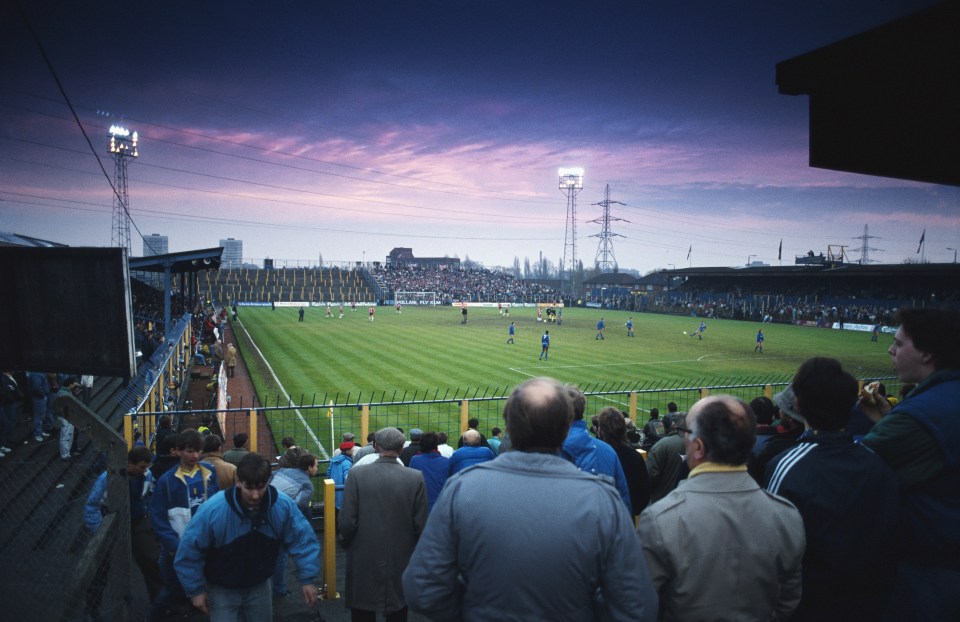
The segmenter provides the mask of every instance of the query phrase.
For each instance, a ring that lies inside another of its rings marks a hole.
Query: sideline
[[[269,371],[272,377],[290,406],[294,406],[294,411],[309,435],[323,455],[323,460],[328,461],[331,459],[322,444],[322,443],[308,424],[300,411],[295,405],[269,363],[247,330],[242,320],[231,325],[232,326],[239,324],[247,338]]]
[[[549,366],[538,365],[531,368],[535,369],[571,369],[601,367],[621,367],[658,365],[682,363],[697,363],[708,357],[728,356],[732,353],[717,352],[703,355],[695,359],[685,359],[658,361],[645,361],[568,365],[554,365]],[[803,355],[793,355],[771,356],[763,355],[763,360],[804,360],[810,357]],[[719,359],[723,362],[747,360],[756,360],[759,356],[754,354],[735,354],[727,358]],[[536,375],[525,372],[520,368],[507,368],[509,371],[530,376]],[[871,356],[884,357],[889,356],[886,352],[881,353],[866,354],[862,356]]]

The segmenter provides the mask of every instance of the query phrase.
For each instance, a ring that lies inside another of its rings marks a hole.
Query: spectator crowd
[[[410,609],[435,620],[960,620],[960,313],[953,310],[902,308],[892,320],[899,326],[888,353],[904,389],[896,398],[874,383],[862,387],[838,360],[815,356],[800,364],[789,387],[772,397],[746,401],[722,394],[703,397],[683,413],[672,402],[663,418],[655,411],[641,427],[612,406],[589,414],[581,391],[548,378],[531,378],[515,388],[504,406],[503,425],[484,434],[475,418],[452,447],[445,433],[387,427],[370,434],[363,445],[346,432],[325,474],[337,483],[337,535],[347,560],[344,602],[353,620],[406,620]],[[246,450],[246,434],[236,434],[229,452],[210,430],[173,430],[169,421],[160,421],[155,455],[139,444],[128,455],[132,555],[152,596],[151,619],[160,620],[198,608],[216,620],[270,620],[275,601],[290,596],[284,580],[292,560],[304,605],[316,607],[320,547],[309,520],[318,459],[286,438],[278,471],[265,456]],[[99,530],[105,475],[92,486],[83,517],[90,532]],[[33,388],[5,374],[2,395],[4,407]],[[40,435],[47,433],[47,409],[37,407]],[[78,390],[75,379],[61,379],[59,390]]]
[[[494,302],[527,303],[558,300],[559,294],[555,289],[538,282],[518,279],[509,273],[480,268],[442,269],[402,267],[378,267],[371,269],[371,274],[395,295],[398,292],[434,292],[443,305],[461,301],[474,302]]]

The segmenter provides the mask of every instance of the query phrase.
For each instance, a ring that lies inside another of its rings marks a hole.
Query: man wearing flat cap
[[[376,433],[374,442],[379,458],[373,463],[352,467],[346,480],[339,520],[339,537],[346,554],[346,583],[344,593],[344,605],[350,609],[353,622],[374,621],[377,611],[382,611],[389,622],[404,622],[407,618],[407,607],[401,584],[401,577],[426,522],[428,513],[426,486],[421,472],[404,466],[397,461],[404,443],[404,435],[395,428],[383,428]]]
[[[410,430],[410,442],[403,449],[400,455],[401,462],[405,465],[409,467],[411,458],[419,453],[421,449],[420,443],[422,434],[422,430],[418,428],[414,428]]]
[[[792,384],[773,396],[773,402],[779,409],[779,424],[776,428],[776,432],[764,443],[761,450],[751,460],[749,464],[749,471],[751,475],[758,483],[762,481],[767,464],[780,453],[796,446],[805,429],[805,420],[796,407],[796,397]]]

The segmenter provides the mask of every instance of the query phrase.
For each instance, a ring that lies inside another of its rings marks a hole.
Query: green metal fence
[[[208,411],[216,418],[219,413],[220,426],[254,431],[257,418],[266,417],[274,444],[269,450],[279,456],[281,438],[291,436],[301,446],[316,454],[322,462],[328,461],[345,432],[352,432],[362,445],[368,432],[389,426],[403,428],[406,433],[413,428],[446,433],[455,443],[470,418],[478,418],[480,431],[487,435],[494,426],[503,428],[502,411],[512,387],[467,391],[458,390],[425,392],[394,399],[387,392],[371,395],[369,400],[344,402],[327,395],[298,403],[275,401],[273,406],[260,406],[254,409],[229,409],[225,411]],[[729,394],[748,401],[762,395],[771,396],[785,387],[791,380],[790,375],[769,375],[746,378],[704,378],[678,383],[601,384],[581,387],[587,399],[587,416],[594,414],[608,406],[614,406],[642,426],[652,407],[666,413],[668,403],[675,402],[681,411],[686,411],[701,397],[711,394]],[[878,380],[885,383],[888,395],[898,395],[900,381],[888,374],[862,374],[859,379],[864,383]],[[171,414],[203,415],[206,411],[195,410]],[[132,417],[154,417],[153,413],[137,413]],[[265,444],[262,438],[259,447],[262,452]]]

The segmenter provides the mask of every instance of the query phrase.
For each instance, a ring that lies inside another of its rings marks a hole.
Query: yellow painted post
[[[460,433],[462,434],[468,429],[469,411],[469,400],[462,400],[460,404],[460,416],[461,422]]]
[[[709,396],[710,392],[708,388],[702,388],[700,391],[700,399],[702,399]]]
[[[156,418],[152,416],[145,416],[140,418],[139,424],[139,428],[143,442],[146,446],[154,431]]]
[[[361,435],[362,443],[366,444],[366,439],[369,433],[369,425],[370,409],[369,404],[365,404],[360,407],[361,413]]]
[[[631,392],[629,395],[629,418],[636,423],[637,419],[636,415],[637,413],[637,404],[638,394],[635,392]]]
[[[133,418],[136,413],[129,413],[124,416],[124,437],[126,441],[128,451],[132,449],[134,444],[133,435]]]
[[[771,385],[767,384],[766,386],[765,384],[763,391],[763,395],[769,399],[772,399],[773,393],[773,389]]]
[[[257,440],[258,420],[258,414],[256,410],[251,409],[249,412],[248,422],[249,426],[248,434],[250,451],[257,452],[258,450]]]
[[[336,584],[336,552],[337,548],[336,539],[335,483],[333,479],[324,479],[323,484],[324,516],[323,571],[323,583],[321,591],[321,598],[328,600],[340,599]]]

